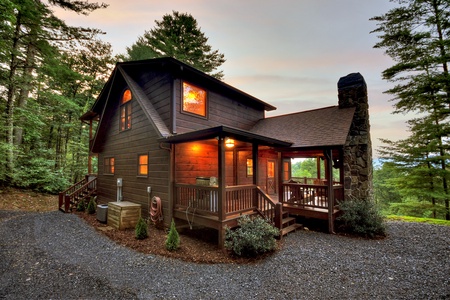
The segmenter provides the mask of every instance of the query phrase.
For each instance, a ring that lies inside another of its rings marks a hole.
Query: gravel
[[[158,256],[141,254],[116,244],[97,232],[76,216],[55,211],[43,213],[0,211],[0,299],[257,299],[450,299],[450,227],[425,224],[394,222],[388,222],[388,238],[381,240],[366,240],[309,231],[298,231],[286,236],[282,250],[259,263],[243,265],[231,264],[195,264]]]

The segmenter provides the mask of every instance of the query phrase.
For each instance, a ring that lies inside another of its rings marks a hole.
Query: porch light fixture
[[[234,147],[235,143],[234,139],[226,138],[225,143],[225,144],[227,148],[231,148]]]

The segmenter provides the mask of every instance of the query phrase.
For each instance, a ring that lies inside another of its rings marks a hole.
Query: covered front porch
[[[333,232],[333,224],[338,211],[334,203],[343,200],[343,189],[341,185],[325,176],[321,179],[309,181],[304,178],[291,178],[290,173],[290,158],[295,154],[289,152],[290,143],[252,134],[224,126],[183,134],[166,139],[171,145],[172,184],[171,207],[174,219],[182,220],[189,225],[200,225],[216,229],[218,233],[219,246],[223,246],[225,230],[225,226],[235,227],[240,216],[244,214],[259,215],[268,219],[283,232],[284,228],[294,225],[295,221],[294,215],[329,220],[329,230]],[[332,149],[323,149],[322,156],[329,154],[331,162],[333,153]]]

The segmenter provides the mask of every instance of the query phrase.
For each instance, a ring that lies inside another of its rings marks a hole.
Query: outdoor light
[[[231,148],[234,147],[235,141],[232,139],[228,138],[225,140],[225,144],[227,148]]]

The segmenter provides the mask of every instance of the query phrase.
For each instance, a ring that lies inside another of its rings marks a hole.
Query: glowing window
[[[123,131],[131,128],[131,117],[132,107],[131,105],[132,95],[131,91],[129,89],[125,90],[122,96],[120,110],[120,131]]]
[[[248,177],[253,176],[253,160],[251,159],[247,159],[246,166],[247,173],[246,171],[246,173]]]
[[[183,111],[201,116],[206,117],[206,91],[202,89],[187,83],[183,81],[183,98],[182,109]]]
[[[146,155],[139,155],[138,158],[138,175],[141,176],[147,176],[148,174],[148,155],[144,154]]]
[[[106,157],[108,158],[104,158],[104,173],[107,174],[114,174],[115,170],[115,161],[114,157]]]

